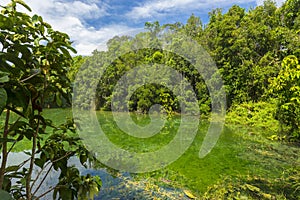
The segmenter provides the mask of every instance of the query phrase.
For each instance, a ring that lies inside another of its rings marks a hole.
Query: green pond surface
[[[286,169],[300,165],[299,155],[300,151],[298,147],[293,146],[272,141],[267,139],[268,134],[268,130],[256,130],[255,127],[241,127],[225,125],[216,145],[210,153],[204,158],[199,158],[198,154],[204,138],[209,126],[209,121],[201,119],[197,134],[190,146],[181,157],[169,165],[159,170],[140,174],[132,174],[123,176],[124,172],[113,172],[114,175],[118,174],[123,177],[123,183],[129,185],[136,193],[155,190],[160,191],[156,188],[162,188],[168,192],[173,191],[182,195],[180,198],[186,198],[183,191],[187,190],[197,197],[201,198],[208,188],[228,177],[240,178],[241,177],[255,176],[272,179],[279,177]],[[181,116],[175,116],[168,120],[160,132],[149,138],[138,138],[131,136],[120,130],[115,121],[111,112],[97,111],[97,115],[100,126],[110,141],[120,148],[134,152],[148,152],[155,151],[168,144],[176,135],[180,122]],[[62,123],[68,118],[72,117],[72,113],[71,109],[49,109],[43,111],[47,118],[53,119],[56,124]],[[148,115],[132,114],[130,115],[135,123],[144,126],[152,122]],[[23,142],[16,145],[16,151],[26,150],[30,142]],[[120,191],[125,188],[119,185],[114,188]],[[94,166],[95,171],[99,170],[99,166]],[[127,186],[126,193],[130,192]],[[130,180],[125,178],[130,176]],[[103,190],[109,190],[107,187]],[[151,196],[152,192],[147,194]],[[177,195],[174,199],[179,198]],[[111,191],[115,190],[111,187]],[[140,190],[135,189],[140,188]]]

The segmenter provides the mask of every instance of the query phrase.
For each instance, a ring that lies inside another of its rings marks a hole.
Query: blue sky
[[[158,21],[162,24],[180,22],[185,23],[192,13],[200,17],[204,24],[208,19],[208,12],[215,8],[223,8],[225,11],[233,5],[236,4],[247,9],[255,7],[262,4],[263,0],[173,0],[142,0],[138,1],[120,0],[24,0],[32,9],[34,14],[36,13],[40,15],[57,30],[64,32],[70,35],[72,41],[74,41],[74,46],[77,50],[79,55],[89,55],[96,48],[101,50],[105,49],[105,45],[106,41],[116,35],[131,34],[141,31],[147,21],[153,22]],[[277,6],[281,5],[284,0],[276,0]],[[0,3],[1,5],[5,4],[10,0],[4,0],[4,3]]]

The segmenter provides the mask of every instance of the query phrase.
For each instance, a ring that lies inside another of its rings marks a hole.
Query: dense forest
[[[98,163],[94,153],[88,149],[76,132],[77,126],[72,118],[61,124],[53,123],[57,118],[65,117],[64,109],[47,109],[55,107],[68,107],[106,111],[114,111],[122,113],[127,110],[141,118],[151,111],[153,105],[161,104],[157,112],[167,113],[168,117],[199,113],[204,122],[209,121],[214,112],[221,113],[226,112],[226,126],[231,127],[243,127],[247,130],[244,135],[239,128],[230,134],[223,134],[223,140],[214,155],[218,162],[231,161],[230,166],[247,165],[254,171],[258,165],[263,173],[254,173],[237,171],[239,175],[227,177],[218,184],[208,178],[202,182],[196,182],[209,171],[195,173],[201,165],[212,167],[218,166],[211,160],[199,160],[198,155],[198,143],[203,140],[198,133],[193,145],[178,163],[168,168],[148,174],[142,174],[138,179],[144,176],[149,180],[158,176],[167,177],[164,182],[173,184],[181,189],[188,185],[193,193],[206,199],[237,199],[245,197],[251,199],[299,199],[299,179],[300,101],[300,0],[288,0],[278,8],[274,2],[267,0],[263,5],[247,10],[237,5],[233,6],[225,12],[221,9],[212,10],[209,14],[209,21],[204,24],[199,17],[192,14],[186,23],[164,24],[157,22],[145,22],[145,31],[132,36],[116,36],[107,41],[107,51],[94,50],[91,56],[71,56],[76,52],[68,35],[55,30],[40,16],[27,14],[18,10],[20,5],[30,13],[30,7],[21,0],[13,0],[7,5],[1,5],[0,24],[0,141],[1,156],[0,177],[0,199],[44,199],[50,192],[54,199],[93,199],[100,191],[102,184],[99,175],[82,174],[78,167],[67,164],[75,155],[81,167],[97,163],[111,174],[118,174],[113,169]],[[167,138],[171,138],[178,121],[167,121],[171,129],[166,128],[150,142],[155,147]],[[113,139],[125,145],[126,140],[111,121],[110,117],[98,118],[104,121],[105,129],[114,128],[109,134],[116,134]],[[28,159],[12,166],[8,166],[10,154],[17,151],[23,151]],[[45,190],[40,189],[51,171],[58,171],[57,182]],[[267,175],[273,163],[281,168],[274,170],[274,177]],[[189,191],[184,190],[185,197],[191,199],[197,198]],[[137,145],[139,151],[144,151],[145,143]],[[56,114],[48,118],[46,111]],[[193,169],[184,174],[184,167]],[[232,151],[230,145],[235,145],[236,152]],[[239,141],[226,141],[227,137]],[[201,124],[199,129],[208,126]],[[153,84],[150,80],[159,80]],[[127,141],[131,145],[133,140]],[[137,186],[133,180],[132,185]]]
[[[82,107],[89,107],[91,99],[86,98],[87,94],[92,94],[93,84],[98,84],[97,91],[94,97],[97,109],[111,110],[111,101],[115,93],[121,93],[113,88],[124,74],[138,65],[162,65],[171,67],[184,76],[192,86],[197,98],[201,114],[208,115],[211,110],[211,100],[207,83],[189,60],[173,52],[162,50],[162,43],[156,38],[164,31],[170,31],[174,38],[170,43],[170,50],[180,47],[182,52],[190,52],[194,50],[186,43],[180,42],[180,38],[184,34],[196,41],[206,50],[215,62],[224,82],[224,87],[226,94],[227,110],[234,112],[241,106],[245,108],[242,112],[255,114],[256,106],[260,109],[267,109],[272,118],[280,122],[280,131],[284,132],[294,139],[299,137],[300,120],[299,105],[299,75],[300,37],[300,2],[296,0],[289,0],[278,9],[273,1],[265,1],[263,6],[259,6],[248,11],[236,5],[232,7],[224,14],[221,9],[212,10],[209,14],[210,18],[208,24],[203,24],[199,17],[191,15],[186,24],[177,23],[161,25],[157,22],[151,23],[147,22],[144,27],[149,31],[140,33],[133,37],[129,36],[116,36],[107,42],[108,51],[94,51],[92,57],[75,57],[76,61],[69,73],[69,77],[74,80],[79,67],[82,66],[80,75],[90,79],[78,90],[85,90],[89,88],[80,100]],[[161,104],[168,113],[180,111],[179,100],[164,84],[146,84],[136,90],[129,98],[129,110],[146,113],[153,104]],[[140,69],[133,76],[141,78],[146,76],[154,79],[158,74],[154,72],[149,74]],[[191,96],[191,91],[183,89],[182,98]],[[144,49],[138,48],[144,42],[151,48]],[[205,61],[204,55],[199,55],[202,64],[210,61]],[[96,80],[101,69],[103,74],[100,80]],[[209,74],[210,67],[202,69]],[[166,69],[164,76],[170,73]],[[265,102],[268,106],[261,107]],[[111,61],[116,55],[121,55]],[[262,121],[267,116],[261,116]],[[177,83],[181,80],[172,80]],[[119,106],[120,110],[125,109]]]

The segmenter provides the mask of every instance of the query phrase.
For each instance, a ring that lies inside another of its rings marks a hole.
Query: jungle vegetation
[[[202,118],[209,118],[212,104],[207,84],[189,60],[171,51],[163,51],[160,43],[156,38],[167,29],[172,35],[173,39],[169,44],[171,48],[181,47],[186,51],[193,51],[190,47],[181,41],[179,35],[184,34],[191,38],[204,48],[214,61],[224,82],[227,112],[226,123],[250,127],[255,127],[271,132],[267,139],[299,145],[300,129],[300,0],[288,0],[280,7],[276,7],[275,3],[268,0],[261,6],[248,10],[235,5],[225,12],[220,9],[212,10],[209,14],[209,21],[204,24],[199,17],[192,14],[186,23],[165,24],[145,22],[146,31],[133,36],[116,36],[107,42],[107,51],[94,51],[91,56],[71,56],[71,52],[76,52],[68,35],[55,30],[38,15],[31,15],[17,11],[17,4],[30,11],[30,7],[21,0],[13,0],[7,5],[1,5],[0,24],[0,107],[1,120],[0,129],[1,156],[0,179],[0,191],[3,198],[10,199],[10,195],[16,199],[40,199],[49,192],[53,192],[54,196],[64,200],[93,198],[102,186],[98,176],[82,176],[75,167],[67,165],[67,161],[74,155],[78,156],[82,165],[95,158],[85,147],[75,133],[76,127],[72,119],[60,125],[53,124],[51,119],[47,119],[43,111],[46,107],[71,107],[72,88],[78,71],[88,80],[79,90],[86,90],[88,85],[97,85],[95,96],[89,97],[83,95],[80,101],[72,103],[82,108],[89,108],[91,100],[95,101],[95,109],[110,111],[112,99],[115,93],[120,93],[113,88],[124,74],[137,66],[155,65],[160,66],[169,66],[179,72],[191,85],[196,95]],[[161,104],[167,114],[172,115],[181,112],[180,99],[163,84],[147,84],[138,88],[128,100],[129,111],[147,114],[152,105]],[[235,182],[231,185],[222,182],[210,188],[204,197],[230,198],[239,197],[241,191],[246,190],[260,195],[256,198],[272,199],[270,195],[261,191],[252,185]],[[35,181],[38,177],[33,177],[34,165],[41,170],[60,170],[59,182],[47,191],[38,194],[40,184]],[[24,163],[14,166],[6,166],[9,153],[14,150],[16,144],[25,140],[31,141],[27,168]],[[299,166],[289,172],[289,176],[283,176],[289,196],[296,199],[299,192]],[[136,77],[147,76],[153,79],[157,74],[145,74],[142,69],[136,72]],[[253,177],[247,181],[262,183],[261,179]],[[183,98],[192,96],[187,90],[182,93]],[[145,40],[150,48],[139,48]],[[104,71],[100,80],[96,76],[99,71]],[[12,178],[18,179],[16,183],[11,182]],[[119,106],[119,112],[126,109]],[[84,94],[94,93],[88,90]],[[269,184],[268,180],[262,180]],[[209,67],[204,69],[210,71]]]

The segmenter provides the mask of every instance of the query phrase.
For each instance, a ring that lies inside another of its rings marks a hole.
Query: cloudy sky
[[[70,35],[72,41],[74,41],[74,46],[77,50],[79,55],[89,55],[95,48],[103,49],[106,41],[116,35],[128,34],[132,34],[141,30],[144,26],[145,22],[149,21],[151,22],[158,21],[162,24],[180,22],[185,23],[192,13],[200,17],[204,24],[208,19],[208,12],[215,8],[223,8],[225,11],[233,5],[236,4],[247,9],[255,7],[262,4],[263,0],[138,0],[131,1],[129,0],[24,0],[32,9],[34,13],[36,13],[40,15],[57,30],[64,32]],[[277,5],[281,5],[284,0],[276,0]],[[4,3],[0,3],[1,5],[5,5],[10,0],[4,0]]]

